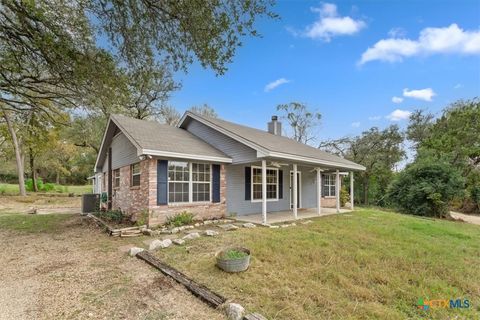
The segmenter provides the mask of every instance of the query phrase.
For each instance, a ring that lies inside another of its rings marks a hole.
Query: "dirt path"
[[[133,240],[109,238],[95,227],[88,224],[77,215],[64,221],[60,233],[20,233],[0,229],[0,241],[2,248],[0,259],[0,319],[222,319],[221,314],[209,308],[194,297],[182,287],[154,270],[138,259],[129,257],[118,249]]]
[[[454,219],[460,219],[466,222],[473,224],[480,225],[480,216],[476,215],[469,215],[461,213],[451,211],[450,214]]]

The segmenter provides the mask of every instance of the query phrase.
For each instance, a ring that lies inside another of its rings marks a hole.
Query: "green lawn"
[[[241,303],[250,311],[257,311],[272,319],[416,319],[425,318],[436,319],[459,318],[480,319],[480,226],[461,223],[427,219],[370,209],[361,209],[350,215],[344,214],[314,219],[314,223],[294,227],[277,229],[257,228],[226,232],[215,238],[203,237],[189,243],[187,248],[178,247],[157,251],[158,256],[181,271],[218,292]],[[239,274],[227,274],[214,267],[214,253],[230,245],[241,245],[249,248],[252,253],[251,267],[246,272]],[[420,299],[470,299],[470,309],[434,309],[425,312],[417,309],[416,303]]]
[[[81,195],[85,193],[92,193],[92,187],[89,183],[88,185],[55,185],[55,188],[47,193],[66,193],[64,194],[73,193],[76,195]],[[4,194],[5,195],[18,195],[19,191],[18,184],[8,184],[0,183],[0,195]]]
[[[37,215],[18,214],[14,213],[15,214],[4,214],[0,215],[0,229],[5,229],[25,233],[54,233],[61,230],[63,223],[73,216],[69,214],[59,214]]]

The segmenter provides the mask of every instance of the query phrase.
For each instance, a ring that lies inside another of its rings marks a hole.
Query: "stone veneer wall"
[[[336,206],[336,198],[334,197],[322,197],[321,202],[321,207],[331,208],[335,208]]]
[[[192,212],[198,219],[220,218],[226,216],[226,182],[225,165],[220,166],[220,203],[200,203],[176,204],[157,206],[157,159],[148,159],[140,162],[141,169],[140,186],[134,187],[130,187],[130,165],[126,166],[120,168],[120,187],[113,190],[113,209],[119,209],[128,214],[134,214],[142,211],[148,209],[149,213],[149,226],[153,226],[164,223],[167,217],[185,211]]]

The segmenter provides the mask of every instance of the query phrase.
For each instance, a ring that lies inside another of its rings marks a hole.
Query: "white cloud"
[[[366,26],[365,22],[361,20],[356,20],[348,16],[342,17],[338,15],[336,4],[325,3],[319,8],[311,8],[312,11],[318,13],[319,17],[317,21],[307,27],[303,34],[305,36],[314,39],[321,39],[327,42],[336,36],[347,35],[352,35],[358,32]]]
[[[454,88],[454,89],[458,89],[463,87],[464,86],[460,83],[459,83],[455,85]]]
[[[442,28],[426,28],[421,31],[418,40],[413,40],[393,37],[386,39],[382,39],[369,48],[363,53],[359,64],[363,64],[372,61],[377,60],[391,62],[401,61],[405,58],[417,55],[444,54],[471,54],[476,55],[480,54],[480,30],[469,31],[461,29],[457,24],[451,24],[450,26]]]
[[[388,35],[392,38],[404,38],[406,36],[406,32],[405,29],[398,27],[396,28],[392,28],[388,33]]]
[[[354,122],[350,125],[354,128],[356,128],[360,127],[360,124],[362,123],[358,122]]]
[[[403,102],[404,99],[400,97],[395,96],[393,97],[392,98],[392,102],[398,104],[402,102]]]
[[[381,119],[381,116],[370,116],[368,119],[371,121],[376,121]]]
[[[395,109],[393,112],[386,116],[387,119],[391,121],[399,121],[408,119],[411,114],[411,112],[406,110]]]
[[[436,93],[430,88],[421,89],[415,90],[410,90],[406,87],[403,91],[403,96],[420,100],[428,101],[432,101],[432,97],[436,95]]]
[[[267,84],[264,89],[265,92],[268,92],[274,89],[283,84],[289,83],[291,81],[284,78],[280,78]]]

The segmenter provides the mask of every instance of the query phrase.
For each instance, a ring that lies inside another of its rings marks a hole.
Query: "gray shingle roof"
[[[297,156],[310,158],[316,160],[335,163],[335,166],[341,167],[343,165],[350,169],[365,170],[365,167],[348,160],[313,147],[298,142],[287,137],[275,135],[268,132],[227,121],[221,119],[204,116],[187,111],[186,116],[190,115],[195,118],[203,120],[204,123],[219,127],[232,135],[246,140],[252,144],[271,152],[280,153],[293,156]]]
[[[183,129],[168,125],[163,124],[153,121],[141,120],[128,117],[121,115],[112,115],[111,118],[122,130],[127,137],[134,141],[138,148],[152,150],[190,155],[194,155],[223,158],[229,159],[229,157],[222,152],[212,146],[189,132]]]

